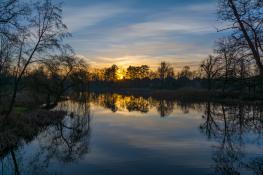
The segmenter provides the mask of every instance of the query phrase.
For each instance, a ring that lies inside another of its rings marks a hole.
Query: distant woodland
[[[154,70],[148,65],[135,66],[131,65],[126,69],[120,69],[117,65],[113,65],[107,68],[101,69],[90,69],[91,65],[85,60],[77,57],[72,47],[64,42],[64,38],[72,37],[63,21],[63,11],[61,4],[57,4],[50,0],[37,0],[32,5],[22,0],[4,0],[0,2],[0,93],[1,113],[8,117],[18,103],[30,103],[25,100],[30,97],[35,100],[50,106],[65,98],[69,93],[106,90],[140,89],[145,90],[167,90],[190,89],[194,91],[200,90],[208,92],[215,92],[219,93],[223,96],[235,96],[235,98],[250,99],[263,99],[263,2],[260,0],[218,0],[218,19],[227,24],[224,28],[218,29],[218,32],[222,31],[226,31],[227,35],[215,41],[216,45],[214,52],[202,60],[198,69],[194,69],[185,65],[180,72],[175,72],[172,64],[165,61],[161,62],[157,70]],[[208,95],[213,95],[213,93],[208,93]]]

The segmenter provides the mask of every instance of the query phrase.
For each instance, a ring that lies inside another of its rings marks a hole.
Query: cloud
[[[203,34],[212,33],[216,32],[216,20],[215,16],[216,12],[215,3],[206,3],[208,4],[196,5],[198,4],[189,5],[185,7],[168,8],[167,11],[157,13],[153,15],[149,15],[148,19],[138,23],[132,24],[122,29],[125,31],[132,36],[144,37],[168,34],[170,33],[185,34],[189,33],[190,34]]]
[[[67,6],[64,10],[65,15],[64,20],[65,24],[67,24],[70,31],[72,32],[76,32],[82,29],[84,29],[88,27],[93,26],[107,19],[115,16],[121,13],[125,12],[125,8],[108,4],[98,4],[100,5],[96,5],[84,7],[75,7],[67,8]]]
[[[216,13],[217,11],[216,4],[217,6],[216,1],[212,1],[208,3],[206,3],[192,4],[185,7],[184,10],[191,11],[191,12],[206,13]]]
[[[128,31],[131,36],[136,36],[140,37],[151,36],[161,35],[173,32],[176,33],[190,33],[195,34],[202,33],[213,32],[216,30],[207,23],[202,22],[198,21],[189,20],[185,19],[175,18],[173,19],[167,20],[165,21],[163,20],[140,23],[133,25],[129,26],[126,30]]]
[[[80,57],[85,60],[89,63],[91,68],[102,68],[109,67],[113,64],[117,64],[119,66],[123,68],[126,68],[131,65],[136,66],[144,65],[149,65],[151,69],[156,70],[158,67],[161,61],[165,61],[170,63],[174,68],[176,72],[180,71],[185,65],[191,66],[192,70],[196,70],[199,66],[200,65],[200,61],[196,60],[196,58],[190,61],[191,60],[187,60],[180,58],[178,58],[173,55],[161,56],[138,55],[127,55],[120,57],[113,57],[115,58],[109,57],[90,57],[82,55],[78,55],[78,57]]]
[[[172,63],[178,63],[186,65],[187,61],[195,64],[213,51],[212,49],[214,41],[217,36],[216,31],[216,12],[215,3],[210,2],[203,4],[191,4],[184,6],[168,6],[165,10],[137,8],[130,6],[123,6],[112,3],[112,4],[107,3],[83,7],[66,8],[66,12],[65,23],[69,25],[74,37],[70,41],[78,54],[85,55],[90,64],[102,67],[114,64],[118,64],[126,66],[129,64],[135,65],[140,64],[148,64],[154,67],[162,60],[166,60]]]

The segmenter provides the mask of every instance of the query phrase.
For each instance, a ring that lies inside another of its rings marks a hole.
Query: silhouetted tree
[[[215,57],[211,55],[205,60],[204,60],[200,66],[201,69],[204,74],[205,79],[208,81],[208,89],[211,90],[212,86],[212,82],[214,79],[219,77],[221,69],[219,62],[219,61],[218,57]]]
[[[12,53],[14,48],[12,47],[12,43],[5,37],[0,35],[0,74],[3,75],[7,74],[10,69],[11,63]]]
[[[169,63],[165,62],[161,62],[160,67],[158,67],[159,78],[162,80],[164,80],[169,77],[173,77],[174,76],[174,72],[173,69]]]
[[[218,53],[218,58],[220,63],[222,67],[221,74],[222,72],[222,78],[224,79],[223,86],[223,93],[225,92],[226,86],[228,82],[232,79],[236,78],[237,69],[235,68],[237,67],[236,63],[238,62],[239,58],[239,53],[241,52],[235,44],[232,39],[233,38],[227,37],[229,38],[223,38],[218,41],[217,44],[216,52]]]
[[[4,36],[10,40],[11,41],[16,42],[17,38],[18,31],[23,31],[24,27],[25,24],[20,22],[29,15],[31,11],[27,3],[23,2],[20,0],[2,0],[0,3],[0,36]]]
[[[232,36],[235,40],[235,44],[244,49],[246,53],[248,60],[251,56],[253,58],[259,70],[261,76],[263,76],[263,65],[262,61],[263,45],[262,37],[263,29],[263,22],[262,24],[263,16],[263,4],[261,0],[219,0],[219,9],[218,13],[220,18],[224,21],[231,23],[231,25],[225,29],[230,29],[233,31]]]
[[[117,76],[118,66],[114,64],[115,65],[113,65],[110,67],[105,69],[105,73],[104,76],[106,81],[113,81],[117,80]]]
[[[105,69],[100,69],[96,68],[91,70],[90,69],[89,76],[89,80],[94,81],[104,81],[105,79]]]
[[[143,66],[130,66],[128,67],[126,73],[126,77],[124,78],[129,79],[143,79],[148,77],[149,75],[149,66],[145,65],[141,65]]]
[[[151,70],[149,70],[149,77],[152,81],[152,79],[156,79],[159,78],[158,72]]]
[[[36,86],[39,86],[46,91],[47,97],[47,101],[46,103],[48,108],[51,104],[50,103],[50,98],[53,97],[53,103],[54,105],[61,100],[61,98],[65,93],[65,92],[71,88],[78,86],[78,85],[83,86],[83,83],[85,83],[87,77],[86,76],[87,66],[85,62],[81,59],[70,55],[60,55],[58,56],[54,56],[50,58],[52,59],[45,60],[43,63],[44,68],[44,72],[40,70],[40,72],[36,72],[36,76],[33,76],[34,81],[37,82]],[[46,74],[47,79],[43,77],[43,73]],[[48,80],[46,81],[42,81],[46,79]]]
[[[192,79],[193,75],[193,72],[189,69],[191,69],[190,66],[184,66],[181,72],[178,73],[178,79]]]
[[[57,48],[63,47],[62,42],[65,37],[69,36],[66,25],[63,23],[61,13],[62,15],[62,10],[58,4],[53,4],[51,0],[46,0],[42,1],[38,1],[34,3],[31,9],[32,11],[32,16],[28,17],[28,21],[23,23],[28,23],[28,25],[17,35],[18,41],[19,39],[17,55],[14,60],[16,66],[13,73],[14,81],[11,100],[8,108],[6,112],[6,116],[9,116],[13,108],[17,94],[18,88],[22,78],[25,74],[30,64],[37,61],[44,59],[48,51]]]
[[[8,94],[6,93],[8,88],[9,81],[8,79],[10,74],[11,62],[11,58],[13,54],[13,49],[14,49],[11,42],[5,37],[0,35],[0,101],[3,96],[7,96]],[[1,111],[5,108],[3,104],[2,107]]]

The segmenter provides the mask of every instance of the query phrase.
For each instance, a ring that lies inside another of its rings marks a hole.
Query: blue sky
[[[102,67],[117,64],[121,66],[147,64],[155,68],[160,61],[164,60],[174,64],[176,68],[185,65],[198,65],[201,59],[213,52],[214,42],[221,34],[216,32],[219,25],[216,16],[216,0],[73,0],[64,0],[63,6],[64,12],[64,21],[74,36],[68,40],[75,50],[76,54],[86,59],[92,67]]]

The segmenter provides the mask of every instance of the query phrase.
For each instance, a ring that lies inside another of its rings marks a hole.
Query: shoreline
[[[103,89],[91,89],[90,92],[99,93],[108,93],[112,94],[114,93],[122,95],[133,96],[138,96],[146,98],[152,97],[158,100],[164,99],[167,100],[180,100],[184,101],[201,102],[211,101],[212,102],[227,103],[231,104],[231,103],[235,104],[239,103],[250,104],[263,104],[263,100],[259,98],[254,98],[250,97],[250,98],[244,96],[240,96],[240,94],[236,93],[226,93],[224,94],[220,91],[210,91],[202,89],[195,89],[189,88],[172,90],[164,89],[138,89],[134,88],[128,89],[111,89],[105,88]]]

